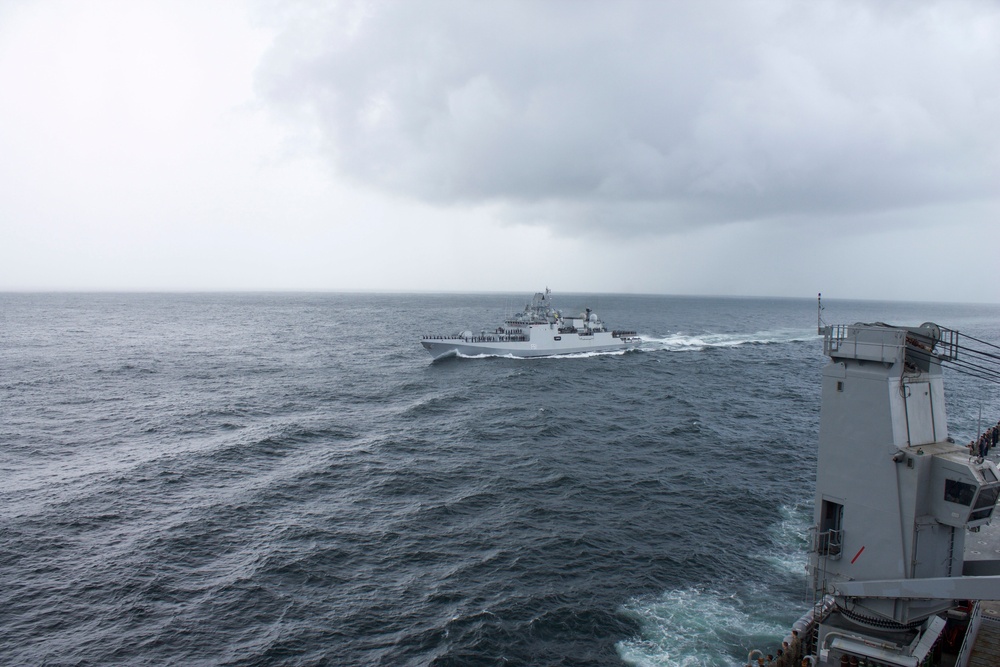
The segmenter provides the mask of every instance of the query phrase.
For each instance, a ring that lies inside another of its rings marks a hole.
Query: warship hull
[[[452,356],[500,356],[522,358],[527,358],[602,352],[623,351],[638,348],[641,344],[641,339],[633,336],[616,337],[609,333],[603,336],[589,336],[566,335],[528,340],[478,340],[474,338],[455,337],[451,338],[426,338],[421,341],[423,347],[436,359]]]
[[[436,359],[452,356],[495,356],[527,358],[590,353],[622,351],[639,347],[642,342],[635,331],[609,330],[590,308],[576,316],[566,315],[553,308],[550,299],[550,289],[542,293],[537,293],[521,312],[504,320],[503,324],[490,332],[484,330],[478,334],[468,331],[453,335],[422,337],[421,345]]]

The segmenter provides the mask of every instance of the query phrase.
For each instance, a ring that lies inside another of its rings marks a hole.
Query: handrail
[[[956,656],[955,667],[967,667],[969,659],[971,656],[974,640],[978,633],[979,627],[982,621],[981,610],[981,604],[979,600],[974,600],[966,632],[961,646]]]
[[[816,534],[816,542],[815,549],[819,555],[826,556],[832,560],[839,560],[841,556],[843,545],[843,529],[837,530],[832,528],[831,530],[820,532]]]
[[[464,342],[526,342],[529,340],[528,336],[522,335],[503,335],[471,336],[468,337],[459,335],[441,336],[431,336],[423,336],[422,340],[438,341],[443,340],[460,340]]]

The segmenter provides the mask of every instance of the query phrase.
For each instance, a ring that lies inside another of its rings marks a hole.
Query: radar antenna
[[[817,334],[824,334],[827,327],[824,322],[822,318],[822,312],[824,309],[821,302],[821,298],[822,294],[818,292],[817,303]]]

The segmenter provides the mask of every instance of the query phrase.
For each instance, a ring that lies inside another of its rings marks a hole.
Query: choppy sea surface
[[[637,329],[645,341],[640,351],[525,360],[491,357],[432,360],[419,344],[421,334],[495,327],[531,295],[241,294],[0,294],[0,665],[733,665],[745,660],[748,649],[774,647],[809,603],[804,571],[814,483],[822,348],[814,299],[755,299],[555,294],[557,305],[570,312],[591,306],[613,327]],[[879,321],[915,325],[929,320],[998,344],[1000,306],[830,301],[823,315],[827,322]],[[959,442],[974,435],[979,418],[1000,417],[997,386],[946,371],[950,430]]]

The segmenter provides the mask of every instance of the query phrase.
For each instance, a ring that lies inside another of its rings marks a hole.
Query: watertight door
[[[909,446],[913,446],[932,443],[936,441],[931,400],[930,385],[927,381],[905,384],[905,398]]]

